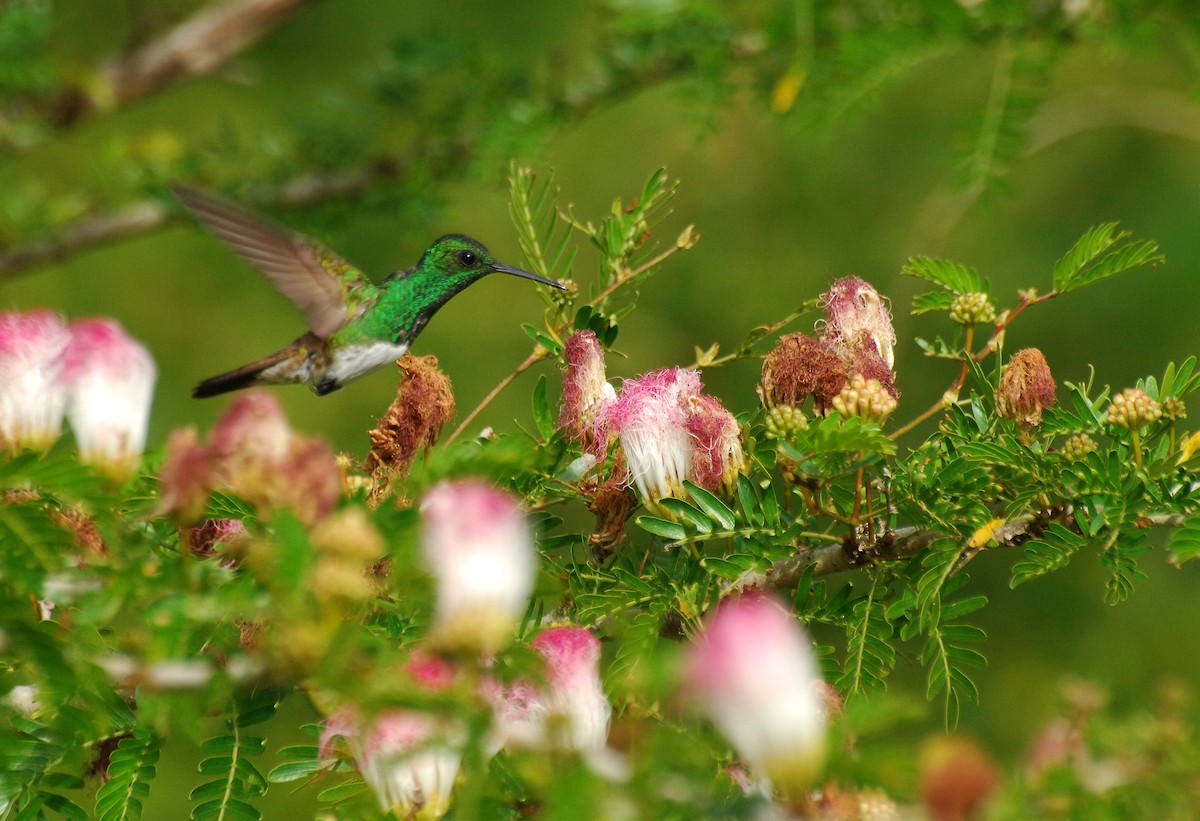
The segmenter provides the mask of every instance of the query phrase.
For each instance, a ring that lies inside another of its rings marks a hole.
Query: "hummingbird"
[[[300,309],[310,330],[287,346],[259,360],[202,381],[193,391],[193,397],[204,398],[257,385],[308,384],[317,395],[327,394],[401,357],[439,308],[460,291],[486,275],[499,272],[530,279],[553,288],[566,290],[562,284],[496,260],[480,242],[460,234],[446,234],[428,246],[415,267],[393,272],[377,283],[345,260],[315,241],[214,194],[177,183],[171,189],[195,217],[263,273],[272,285]]]

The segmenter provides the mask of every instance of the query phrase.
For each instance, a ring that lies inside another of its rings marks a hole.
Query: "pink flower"
[[[616,392],[606,378],[604,351],[595,333],[589,330],[581,330],[571,335],[564,344],[564,357],[567,363],[560,412],[559,426],[566,430],[568,437],[590,452],[603,451],[607,443],[602,440],[597,441],[594,423],[598,412],[603,405],[616,399]]]
[[[495,746],[563,749],[584,752],[603,750],[607,740],[611,708],[602,688],[599,673],[600,643],[588,630],[580,627],[567,626],[544,630],[530,645],[541,654],[546,664],[545,686],[520,678],[508,688],[495,694]]]
[[[425,559],[437,581],[437,600],[433,631],[434,640],[493,653],[510,640],[517,623],[525,612],[537,570],[537,554],[528,525],[517,501],[508,494],[480,481],[463,480],[439,484],[426,493],[420,508],[424,522],[423,549]]]
[[[722,603],[689,650],[688,679],[691,691],[705,706],[714,724],[752,769],[789,795],[800,795],[818,773],[824,758],[825,720],[818,672],[811,642],[795,617],[776,601],[766,596],[746,596]]]
[[[822,297],[825,305],[826,315],[825,337],[841,350],[846,358],[856,359],[855,352],[865,343],[876,351],[890,369],[894,364],[893,350],[896,343],[896,338],[887,304],[874,287],[860,278],[851,276],[836,280]]]
[[[71,338],[62,354],[62,378],[68,389],[67,416],[74,431],[82,460],[119,479],[130,478],[139,463],[145,444],[156,376],[155,363],[146,348],[126,334],[116,321],[105,319],[86,319],[72,323],[69,329]]]
[[[631,477],[644,503],[652,503],[663,497],[685,498],[687,494],[681,482],[687,479],[711,491],[734,480],[744,463],[737,423],[717,399],[701,394],[702,385],[698,371],[672,368],[650,372],[637,379],[626,380],[618,399],[602,406],[597,421],[598,430],[618,433]]]
[[[60,381],[61,355],[70,337],[61,318],[50,310],[41,310],[23,314],[11,312],[0,313],[0,444],[13,449],[25,448],[44,449],[54,442],[60,435],[67,398],[66,386]]]
[[[378,714],[366,725],[352,708],[344,708],[330,717],[320,740],[321,758],[328,758],[335,739],[343,738],[361,774],[376,796],[382,809],[404,819],[439,819],[448,811],[453,786],[461,763],[462,727],[434,715],[410,710],[391,710]]]

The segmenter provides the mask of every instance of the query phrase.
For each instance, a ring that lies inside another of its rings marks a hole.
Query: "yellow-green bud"
[[[951,320],[963,325],[983,324],[993,322],[996,316],[996,309],[986,293],[980,292],[971,292],[957,296],[952,303],[949,312]]]
[[[776,439],[786,439],[798,431],[807,428],[808,420],[799,406],[788,404],[774,405],[768,410],[766,420],[766,430],[768,437]]]
[[[1158,420],[1162,415],[1162,405],[1140,389],[1129,388],[1113,396],[1107,412],[1107,421],[1115,426],[1133,430]]]
[[[1087,433],[1081,433],[1069,437],[1064,444],[1061,451],[1062,456],[1069,461],[1083,461],[1088,454],[1097,450],[1098,445]]]
[[[897,400],[883,386],[878,380],[865,378],[860,374],[853,377],[832,403],[834,409],[844,416],[859,416],[881,424],[897,407]]]
[[[1181,398],[1175,396],[1167,397],[1162,400],[1162,417],[1170,421],[1186,418],[1186,406],[1184,402]]]

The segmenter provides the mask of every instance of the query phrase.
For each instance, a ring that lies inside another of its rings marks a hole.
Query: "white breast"
[[[395,344],[388,342],[377,342],[366,345],[358,345],[337,350],[330,357],[331,361],[327,370],[321,375],[321,379],[331,379],[340,385],[345,384],[392,362],[407,352],[409,346],[405,344]]]

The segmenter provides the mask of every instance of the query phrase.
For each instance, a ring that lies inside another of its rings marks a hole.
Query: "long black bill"
[[[562,290],[566,290],[566,287],[557,282],[524,270],[502,263],[493,263],[491,266],[491,271],[505,273],[533,280],[548,286]]]

